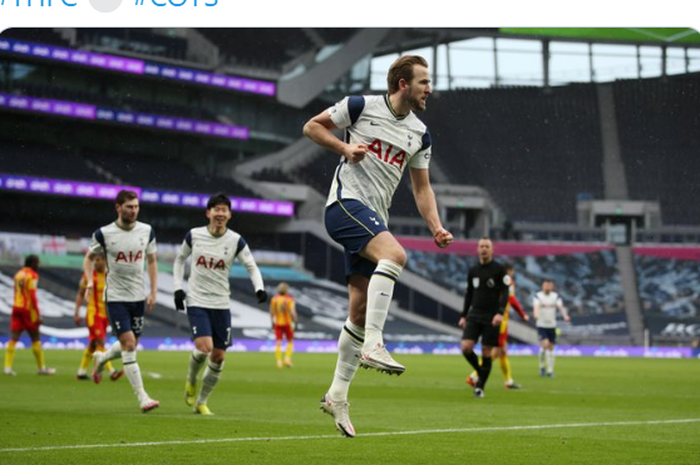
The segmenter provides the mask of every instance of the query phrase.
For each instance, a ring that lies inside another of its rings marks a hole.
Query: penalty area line
[[[700,423],[700,418],[693,418],[689,419],[607,422],[533,425],[482,427],[396,431],[367,433],[358,435],[356,439],[367,437],[401,436],[418,435],[467,433],[520,431],[575,428],[604,427],[643,426],[679,424],[685,424]],[[0,453],[12,453],[93,449],[122,448],[185,445],[213,444],[218,443],[255,442],[290,441],[302,441],[332,439],[344,439],[337,434],[332,435],[317,435],[295,436],[220,438],[209,439],[127,443],[74,445],[0,449]]]

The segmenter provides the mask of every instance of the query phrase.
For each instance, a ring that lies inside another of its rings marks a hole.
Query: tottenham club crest
[[[478,277],[474,277],[476,278],[473,278],[472,283],[474,288],[479,288],[480,280]]]

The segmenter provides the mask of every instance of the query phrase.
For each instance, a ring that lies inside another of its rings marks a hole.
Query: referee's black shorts
[[[493,326],[491,318],[476,317],[468,316],[466,326],[463,331],[462,340],[472,340],[477,342],[481,336],[481,346],[486,346],[497,347],[498,343],[500,326]]]

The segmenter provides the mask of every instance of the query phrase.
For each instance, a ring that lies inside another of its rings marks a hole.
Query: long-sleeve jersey
[[[229,229],[221,236],[217,237],[211,234],[206,226],[191,229],[187,234],[175,260],[173,273],[174,277],[174,287],[176,291],[182,289],[185,269],[185,263],[188,257],[192,256],[191,272],[188,282],[187,305],[191,307],[200,307],[210,309],[230,309],[230,286],[229,279],[231,267],[236,258],[243,263],[251,278],[255,291],[264,290],[264,285],[262,277],[249,248],[241,235]]]
[[[468,315],[479,318],[490,319],[498,313],[503,314],[508,303],[509,295],[509,287],[511,283],[511,279],[502,265],[494,261],[484,264],[479,263],[471,268],[468,274],[467,283],[467,292],[465,297],[462,315],[466,317]]]

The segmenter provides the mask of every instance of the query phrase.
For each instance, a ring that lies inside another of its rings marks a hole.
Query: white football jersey
[[[239,259],[247,269],[256,292],[264,289],[263,279],[247,244],[240,234],[228,229],[223,236],[215,237],[209,231],[207,226],[191,229],[187,234],[174,263],[174,287],[176,291],[182,289],[185,270],[185,263],[188,257],[192,256],[191,267],[186,300],[187,306],[226,310],[230,309],[230,297],[231,293],[229,279],[231,268],[235,259]]]
[[[345,142],[355,144],[365,144],[368,148],[368,155],[360,163],[352,163],[342,156],[339,165],[336,169],[326,205],[331,205],[339,199],[356,199],[377,213],[387,226],[389,218],[388,212],[394,195],[406,167],[421,169],[428,169],[431,156],[431,142],[430,135],[426,127],[412,111],[404,117],[398,117],[391,108],[388,96],[353,96],[347,97],[327,110],[335,126],[345,129]]]
[[[145,300],[146,294],[144,275],[144,271],[147,255],[155,254],[157,250],[155,234],[153,228],[148,224],[137,222],[131,230],[126,230],[119,227],[115,221],[107,226],[99,228],[93,235],[89,249],[91,253],[105,253],[107,264],[106,289],[104,294],[106,302],[137,302]]]
[[[539,304],[539,317],[536,322],[536,326],[542,328],[556,328],[556,315],[558,306],[563,306],[562,300],[556,292],[551,292],[547,294],[540,290],[533,299],[533,307],[537,301]]]

